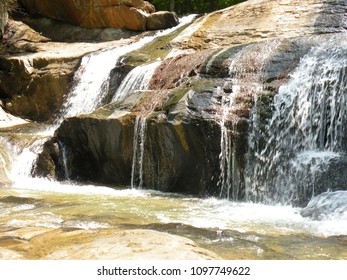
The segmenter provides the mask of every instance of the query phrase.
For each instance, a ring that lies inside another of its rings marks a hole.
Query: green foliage
[[[174,10],[177,14],[181,15],[195,13],[205,13],[210,12],[228,7],[245,1],[246,0],[188,0],[146,0],[152,3],[156,8],[158,10]]]

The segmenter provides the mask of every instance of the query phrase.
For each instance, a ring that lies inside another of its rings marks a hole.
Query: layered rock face
[[[153,5],[145,1],[139,0],[91,0],[93,1],[81,0],[76,1],[62,0],[57,1],[51,0],[46,0],[42,1],[36,0],[21,0],[26,9],[31,13],[37,14],[54,19],[63,21],[87,28],[118,28],[141,31],[152,29],[159,29],[171,27],[178,24],[178,19],[174,14],[170,13],[163,15],[154,13],[155,9]]]
[[[122,40],[106,42],[97,44],[93,43],[78,42],[74,43],[54,42],[49,38],[32,29],[27,25],[17,21],[10,20],[5,34],[3,40],[4,44],[3,46],[8,52],[0,56],[0,92],[3,103],[3,107],[10,113],[23,118],[38,121],[52,121],[55,113],[62,107],[64,98],[66,94],[71,86],[71,81],[82,57],[88,53],[105,48],[118,46],[123,44],[127,44],[133,40]],[[132,33],[121,32],[124,37],[131,37]],[[59,30],[59,26],[53,25],[52,29]],[[72,30],[73,34],[77,31]]]

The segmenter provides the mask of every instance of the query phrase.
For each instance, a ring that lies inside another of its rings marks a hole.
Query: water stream
[[[286,204],[299,203],[314,196],[316,188],[323,184],[325,189],[336,180],[336,176],[331,173],[331,169],[337,168],[339,163],[343,164],[346,150],[346,129],[347,107],[346,91],[347,77],[347,44],[333,37],[319,46],[313,48],[301,61],[299,65],[292,74],[289,82],[279,88],[279,93],[274,97],[273,106],[273,114],[266,127],[266,143],[262,146],[252,147],[250,153],[255,156],[249,166],[248,189],[248,195],[250,199],[267,203],[279,203]],[[260,143],[258,127],[254,126],[251,135],[250,143]],[[324,177],[329,178],[331,182],[323,181]],[[346,184],[342,181],[336,184]]]
[[[250,168],[255,171],[247,176],[248,196],[256,202],[236,202],[228,199],[237,199],[237,190],[239,183],[232,180],[237,172],[232,146],[232,133],[226,124],[234,103],[233,97],[247,84],[258,91],[259,80],[242,81],[242,69],[233,64],[230,69],[239,73],[234,80],[234,94],[223,100],[221,124],[222,133],[221,176],[220,181],[222,198],[201,198],[143,190],[143,163],[146,127],[146,111],[137,118],[135,128],[132,186],[126,189],[66,182],[58,182],[43,178],[31,178],[30,172],[37,155],[41,149],[46,136],[34,134],[20,146],[10,145],[8,132],[1,132],[0,143],[8,152],[0,154],[0,161],[4,163],[4,174],[9,177],[10,184],[0,187],[0,256],[8,256],[1,253],[1,249],[11,250],[26,259],[41,259],[61,248],[89,242],[91,233],[95,238],[126,229],[151,229],[188,237],[204,248],[211,250],[226,259],[347,259],[347,209],[341,207],[316,220],[301,215],[302,208],[287,204],[300,190],[288,177],[287,166],[295,170],[291,175],[305,182],[315,180],[316,170],[324,171],[331,161],[344,156],[343,152],[345,140],[342,136],[346,122],[346,45],[338,49],[330,45],[313,49],[301,62],[288,84],[282,87],[274,102],[275,111],[268,125],[269,141],[262,150],[256,151],[257,157]],[[102,104],[102,100],[107,93],[108,75],[120,56],[139,47],[144,41],[130,48],[119,48],[86,56],[74,78],[81,82],[75,84],[62,113],[63,118],[92,111]],[[131,92],[145,89],[147,81],[157,65],[157,62],[133,69],[122,91],[116,94],[124,99]],[[255,61],[259,70],[265,62],[268,53],[264,50],[263,55]],[[288,158],[288,153],[281,143],[291,146],[290,157],[285,161],[276,159]],[[101,72],[95,73],[95,63],[102,63]],[[347,196],[340,196],[340,205],[347,204]],[[75,231],[83,235],[77,239],[71,238]],[[314,195],[314,189],[304,184],[302,188],[309,188],[310,195]],[[130,84],[129,80],[134,80],[137,86]],[[293,133],[293,126],[300,128]],[[325,198],[316,202],[322,204]],[[88,91],[88,99],[83,93]],[[312,177],[299,177],[307,174]]]

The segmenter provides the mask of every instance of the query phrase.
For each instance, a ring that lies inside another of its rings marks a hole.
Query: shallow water
[[[166,194],[154,191],[129,189],[115,189],[103,186],[63,184],[42,179],[25,179],[9,187],[0,187],[0,246],[20,252],[26,251],[26,258],[44,257],[44,255],[35,255],[35,243],[25,245],[25,249],[13,232],[20,230],[29,230],[60,229],[64,230],[127,229],[150,229],[167,232],[187,237],[193,240],[200,246],[216,253],[224,259],[347,259],[347,214],[321,221],[315,221],[299,216],[300,209],[287,206],[272,206],[259,204],[235,202],[213,198],[203,199],[175,194]],[[59,238],[50,245],[59,248]],[[54,247],[47,251],[54,252]],[[60,242],[67,242],[63,238]]]

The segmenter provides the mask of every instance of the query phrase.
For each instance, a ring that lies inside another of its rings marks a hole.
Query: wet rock
[[[132,182],[141,187],[203,195],[219,195],[221,178],[224,173],[232,174],[229,182],[237,181],[237,199],[244,199],[244,183],[245,161],[254,162],[269,138],[267,124],[273,113],[272,102],[280,87],[288,82],[291,73],[298,65],[301,59],[311,48],[327,40],[337,33],[344,42],[346,23],[343,19],[346,5],[343,1],[336,4],[321,0],[310,0],[304,3],[296,0],[267,1],[251,0],[230,8],[204,16],[174,39],[170,37],[164,42],[152,44],[150,49],[143,48],[122,59],[122,75],[141,62],[147,63],[163,59],[149,85],[149,90],[134,93],[125,100],[108,105],[91,114],[74,117],[66,120],[56,132],[55,145],[59,144],[59,158],[64,154],[67,173],[69,179],[119,185],[128,185]],[[134,159],[136,140],[142,137],[143,150],[141,159]],[[136,130],[136,119],[144,120],[141,124],[146,133]],[[298,194],[298,203],[303,203],[310,195]],[[249,134],[250,124],[258,126],[253,136]],[[226,142],[226,150],[221,153],[222,140]],[[227,154],[223,168],[219,159]],[[141,166],[134,172],[134,164],[141,161]],[[259,110],[259,114],[251,118],[252,110]],[[269,174],[265,181],[269,181],[277,174]],[[119,83],[113,82],[112,87],[116,88]],[[261,183],[257,191],[262,192]],[[248,172],[256,174],[251,168]],[[276,190],[270,190],[274,195]]]
[[[98,116],[94,118],[85,116],[71,118],[63,122],[56,134],[61,148],[64,148],[65,160],[65,167],[68,173],[64,176],[74,180],[91,181],[105,183],[111,183],[119,185],[130,185],[132,155],[133,123],[134,117],[126,115],[119,118],[105,117]],[[76,131],[76,134],[71,132],[72,130]]]
[[[71,83],[74,73],[80,62],[80,60],[85,54],[102,49],[106,47],[113,47],[127,43],[126,40],[114,41],[96,44],[94,43],[76,43],[72,44],[64,43],[50,42],[50,39],[42,36],[28,26],[20,22],[10,21],[5,39],[7,52],[0,56],[0,97],[3,101],[3,106],[6,111],[16,116],[37,121],[52,121],[55,114],[61,107],[65,96],[71,87]]]
[[[303,217],[307,217],[311,218],[315,220],[346,219],[347,217],[347,191],[336,191],[334,192],[325,192],[311,199],[307,206],[302,210],[301,209],[300,213]]]

